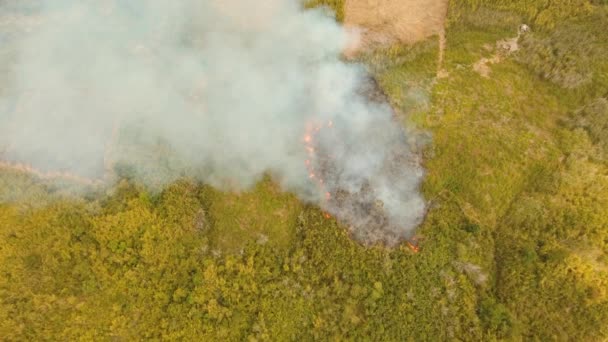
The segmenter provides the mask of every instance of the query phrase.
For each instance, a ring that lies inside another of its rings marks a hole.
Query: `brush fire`
[[[323,209],[325,218],[334,218],[349,229],[350,234],[362,243],[395,245],[411,236],[425,214],[426,204],[418,188],[425,174],[415,147],[417,136],[395,119],[392,109],[364,66],[344,60],[343,54],[351,35],[324,9],[305,10],[297,0],[267,0],[262,7],[250,0],[142,2],[135,6],[123,1],[83,2],[60,0],[40,3],[35,9],[17,6],[0,7],[0,15],[35,17],[35,25],[26,28],[17,27],[1,48],[0,58],[14,56],[6,66],[11,76],[0,94],[0,147],[11,146],[9,159],[43,178],[55,177],[77,179],[76,174],[95,177],[106,172],[100,160],[111,160],[111,165],[127,165],[131,176],[141,182],[158,187],[185,176],[228,191],[249,189],[269,173],[284,190]],[[34,170],[60,170],[64,173],[48,173]],[[110,140],[111,152],[105,152]]]
[[[316,142],[323,135],[329,135],[333,133],[334,124],[332,120],[324,122],[312,122],[306,125],[303,141],[307,157],[304,162],[310,181],[315,185],[320,195],[320,206],[325,209],[323,216],[327,219],[332,219],[332,212],[339,221],[346,224],[351,235],[365,244],[383,243],[389,245],[394,245],[403,240],[408,248],[414,253],[418,253],[420,249],[417,237],[410,237],[396,234],[387,234],[386,225],[390,223],[381,201],[377,200],[372,205],[359,200],[356,193],[350,193],[344,189],[329,185],[334,183],[332,177],[332,166],[333,158],[330,149],[325,149]],[[366,222],[367,227],[356,227],[357,222],[348,221],[352,216],[351,211],[353,207],[361,215],[366,215],[371,219]],[[366,185],[364,198],[374,198],[373,189]],[[329,184],[325,178],[330,178]]]

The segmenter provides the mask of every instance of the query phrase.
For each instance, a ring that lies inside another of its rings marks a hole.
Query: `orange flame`
[[[94,179],[85,177],[67,172],[50,172],[39,170],[28,164],[20,163],[13,163],[2,161],[0,161],[0,169],[7,169],[30,174],[42,180],[64,180],[73,182],[85,185],[98,185],[102,183],[102,179]]]
[[[333,121],[329,121],[325,124],[310,124],[307,126],[305,134],[303,138],[304,147],[307,152],[309,158],[305,160],[306,170],[307,168],[309,179],[314,180],[317,186],[322,193],[324,193],[324,201],[328,202],[331,198],[331,193],[326,190],[324,179],[315,171],[313,164],[313,158],[317,158],[317,151],[316,151],[314,138],[322,128],[327,127],[333,127]],[[329,219],[332,216],[328,213],[324,212],[324,216]]]
[[[407,246],[409,247],[411,251],[415,253],[419,253],[420,249],[421,248],[417,245],[416,245],[409,241],[406,241]]]

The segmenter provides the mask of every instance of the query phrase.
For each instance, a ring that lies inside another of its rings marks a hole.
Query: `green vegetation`
[[[0,335],[5,340],[161,340],[431,340],[564,340],[599,341],[608,339],[608,166],[605,159],[608,143],[608,61],[604,58],[608,40],[608,7],[600,1],[483,1],[454,2],[450,9],[445,66],[449,76],[436,80],[437,42],[435,38],[411,47],[395,46],[361,55],[406,124],[418,126],[432,135],[432,142],[422,147],[427,175],[422,191],[431,204],[428,216],[417,232],[422,250],[415,254],[405,245],[392,249],[377,246],[366,248],[349,238],[345,229],[317,209],[282,192],[268,177],[248,192],[237,194],[223,193],[185,178],[157,192],[145,189],[131,180],[123,180],[107,192],[76,195],[68,189],[38,182],[21,173],[0,172]],[[496,41],[516,36],[520,23],[529,22],[533,31],[521,38],[519,51],[492,65],[490,77],[482,77],[471,68],[478,59],[497,53]]]
[[[463,1],[451,1],[452,20],[458,20],[460,15],[470,16],[477,10],[485,10],[486,18],[477,18],[477,20],[488,22],[489,26],[493,25],[492,19],[503,17],[506,14],[519,16],[523,20],[535,27],[548,30],[552,29],[573,18],[583,18],[593,13],[597,10],[596,6],[601,5],[602,0],[593,1],[585,0],[568,0],[562,1],[540,0],[465,0]]]
[[[591,102],[576,112],[574,114],[571,120],[573,127],[585,129],[592,141],[597,147],[598,152],[596,155],[597,158],[604,160],[608,157],[608,99],[603,97]]]
[[[325,6],[333,10],[335,14],[338,21],[343,21],[344,17],[344,6],[345,0],[304,0],[304,4],[306,8],[312,8],[321,6]]]

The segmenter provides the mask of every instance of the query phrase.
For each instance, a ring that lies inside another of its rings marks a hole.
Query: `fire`
[[[110,139],[106,144],[103,158],[105,174],[99,178],[92,178],[65,171],[46,171],[35,167],[27,163],[5,161],[0,159],[0,169],[6,169],[29,174],[34,176],[41,180],[50,181],[68,181],[88,186],[98,186],[104,184],[104,181],[110,178],[113,173],[113,164],[111,160],[112,149],[116,142],[119,130],[119,125],[115,122],[113,125]]]
[[[88,178],[78,175],[67,172],[48,172],[37,169],[32,166],[28,164],[20,163],[13,163],[2,161],[0,159],[0,168],[12,170],[26,173],[31,174],[38,178],[42,180],[64,180],[82,184],[85,185],[98,185],[102,183],[102,180],[98,179],[94,179]]]
[[[324,204],[328,204],[333,198],[332,194],[329,190],[323,177],[323,170],[316,169],[320,162],[334,159],[337,157],[331,153],[320,155],[322,153],[327,153],[322,149],[317,149],[316,138],[321,129],[333,128],[334,124],[331,120],[321,124],[310,123],[306,128],[306,131],[303,138],[304,148],[306,150],[308,157],[304,162],[309,177],[314,183],[317,186],[320,193],[324,195],[322,199]],[[416,254],[420,252],[420,248],[417,237],[413,237],[405,241],[405,245],[412,252]],[[325,219],[331,219],[332,215],[326,211],[322,211],[322,214]]]
[[[410,250],[415,253],[419,253],[420,251],[420,247],[418,243],[418,238],[414,236],[410,239],[406,241],[406,243]]]
[[[317,155],[317,151],[315,147],[315,136],[320,132],[322,128],[326,127],[330,128],[333,127],[333,121],[329,120],[326,124],[316,124],[312,123],[307,126],[306,132],[303,138],[304,143],[304,147],[307,152],[309,158],[305,160],[305,165],[308,172],[309,179],[314,180],[321,193],[325,194],[324,200],[328,202],[331,198],[331,194],[326,190],[325,183],[324,179],[315,171],[313,163],[313,159],[318,157]]]

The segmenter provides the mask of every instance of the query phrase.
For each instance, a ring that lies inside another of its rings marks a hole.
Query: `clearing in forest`
[[[347,26],[362,28],[361,41],[364,45],[397,41],[405,43],[412,43],[422,40],[434,35],[443,35],[444,24],[448,6],[448,0],[346,0],[344,11],[344,21]]]

